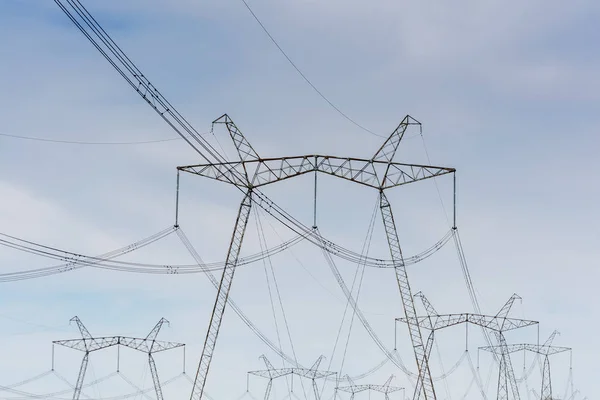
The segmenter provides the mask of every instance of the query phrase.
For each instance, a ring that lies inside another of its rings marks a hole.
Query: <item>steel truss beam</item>
[[[314,395],[316,400],[320,399],[318,388],[316,384],[316,379],[323,379],[329,376],[336,374],[336,372],[330,371],[319,371],[318,368],[324,357],[320,356],[310,368],[274,368],[265,355],[261,355],[259,358],[263,360],[267,368],[266,370],[249,371],[247,374],[269,379],[265,393],[264,400],[268,400],[271,390],[273,380],[284,376],[295,375],[311,380]]]
[[[69,320],[76,323],[80,331],[82,339],[73,339],[52,341],[53,345],[58,345],[84,352],[84,354],[73,396],[73,400],[79,400],[89,360],[89,353],[115,346],[124,346],[148,354],[150,368],[157,397],[157,400],[163,400],[162,391],[155,362],[152,354],[176,348],[186,346],[182,343],[157,341],[156,338],[163,324],[169,323],[164,317],[160,320],[145,338],[138,338],[122,336],[93,337],[77,316]]]
[[[190,400],[201,400],[212,357],[243,237],[251,204],[251,192],[256,188],[312,172],[320,172],[377,189],[380,194],[380,206],[405,313],[409,324],[415,357],[419,371],[423,371],[425,378],[423,390],[425,400],[435,400],[435,393],[428,365],[426,349],[422,339],[395,224],[389,202],[384,192],[386,189],[455,172],[453,168],[398,163],[393,161],[399,145],[408,127],[419,123],[409,116],[405,117],[371,159],[347,158],[314,154],[301,156],[274,158],[261,158],[226,113],[213,122],[225,124],[239,156],[239,161],[210,163],[178,167],[178,170],[233,184],[247,192],[240,208],[228,254],[227,261],[219,287]],[[266,205],[260,203],[259,195],[259,206],[269,209]]]
[[[512,318],[503,318],[495,316],[467,313],[459,314],[444,314],[433,317],[427,316],[417,316],[418,324],[422,327],[429,330],[436,330],[464,323],[468,323],[480,326],[495,332],[503,332],[538,324],[538,321],[525,320]],[[398,318],[395,320],[406,323],[406,318]]]
[[[345,158],[327,155],[309,155],[274,158],[255,159],[215,164],[202,164],[178,167],[178,170],[229,183],[245,188],[249,187],[256,188],[312,172],[320,172],[377,189],[387,189],[430,178],[455,172],[455,169],[423,165],[406,164],[393,162],[378,161],[371,159]],[[248,180],[241,178],[247,176]]]

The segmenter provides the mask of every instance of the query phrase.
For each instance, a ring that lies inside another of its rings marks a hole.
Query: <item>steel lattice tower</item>
[[[536,344],[509,344],[504,351],[508,353],[512,353],[520,351],[528,351],[543,356],[542,378],[541,393],[541,400],[553,400],[549,356],[573,350],[571,348],[565,347],[552,346],[552,343],[555,337],[559,332],[555,330],[546,341],[542,345]],[[498,346],[487,346],[485,347],[480,347],[480,350],[491,352],[495,354],[503,350]]]
[[[519,298],[517,295],[512,295],[496,315],[487,315],[467,313],[455,314],[438,314],[437,312],[422,292],[418,292],[414,297],[420,297],[426,310],[427,315],[417,317],[418,323],[421,327],[430,331],[430,333],[427,339],[425,356],[429,359],[433,344],[435,331],[464,323],[476,325],[493,332],[499,340],[500,358],[500,370],[498,390],[498,399],[508,399],[508,382],[510,381],[513,388],[513,396],[516,392],[515,400],[519,398],[515,377],[503,333],[508,331],[538,324],[537,321],[509,318],[507,316],[515,300]],[[417,400],[421,398],[422,392],[421,388],[423,380],[420,372],[419,374],[413,398]],[[406,318],[397,318],[395,321],[406,322]]]
[[[70,321],[76,323],[83,338],[52,341],[53,345],[58,345],[85,352],[83,357],[73,395],[73,400],[79,400],[89,360],[90,353],[96,351],[116,346],[124,346],[147,354],[157,400],[163,400],[162,390],[153,354],[172,349],[186,346],[182,343],[157,341],[156,338],[164,323],[168,323],[167,319],[161,318],[160,320],[145,338],[139,338],[123,336],[92,337],[88,330],[76,315]]]
[[[238,153],[239,160],[231,162],[218,162],[178,167],[178,170],[210,178],[234,185],[245,193],[239,209],[223,272],[217,294],[195,380],[191,400],[201,400],[229,293],[234,275],[252,204],[257,201],[262,208],[268,208],[263,196],[252,196],[261,187],[308,173],[323,173],[375,189],[379,192],[380,208],[391,256],[394,263],[394,269],[419,374],[423,376],[422,392],[424,400],[435,400],[436,396],[409,282],[391,206],[384,191],[395,187],[455,172],[453,168],[398,163],[394,161],[397,149],[408,127],[420,123],[407,115],[371,159],[364,159],[316,154],[301,156],[270,158],[261,158],[247,140],[228,115],[225,114],[213,122],[225,124]]]
[[[184,167],[178,169],[232,184],[244,192],[244,198],[240,206],[226,261],[210,321],[190,400],[201,400],[228,296],[252,203],[304,230],[305,226],[288,214],[259,190],[259,187],[313,171],[328,174],[376,189],[380,195],[380,206],[393,264],[410,335],[418,371],[424,376],[423,395],[426,400],[434,400],[436,397],[407,274],[390,205],[384,190],[398,186],[455,172],[453,168],[398,163],[393,161],[398,146],[408,126],[420,123],[409,116],[405,118],[371,159],[346,158],[314,154],[305,156],[261,159],[227,115],[223,115],[217,122],[225,123],[237,148],[240,161],[228,162],[174,107],[159,91],[98,23],[85,7],[78,2],[54,0],[63,12],[146,103],[181,137],[205,160],[206,164]]]
[[[329,376],[336,374],[336,372],[330,371],[319,371],[318,369],[320,364],[324,357],[320,356],[310,368],[275,368],[270,362],[264,354],[260,356],[267,368],[266,370],[251,371],[247,374],[269,379],[263,400],[268,400],[271,390],[273,380],[284,376],[293,375],[310,379],[312,384],[313,392],[316,400],[320,400],[319,392],[316,381],[318,379],[323,379]]]
[[[351,394],[350,400],[353,400],[356,394],[357,393],[365,391],[374,391],[379,392],[384,394],[385,400],[389,400],[389,394],[395,392],[400,391],[405,389],[403,387],[389,386],[395,375],[390,376],[383,385],[369,384],[355,384],[350,377],[346,374],[346,378],[350,384],[347,386],[340,386],[336,387],[336,391],[342,391],[347,392]]]

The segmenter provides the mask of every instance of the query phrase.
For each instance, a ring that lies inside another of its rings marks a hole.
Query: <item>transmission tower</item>
[[[512,353],[520,351],[528,351],[543,356],[542,381],[540,400],[553,400],[549,356],[573,350],[571,348],[565,347],[552,346],[552,343],[555,337],[559,332],[555,330],[546,341],[542,345],[536,344],[515,344],[507,345],[505,352]],[[480,347],[480,350],[491,352],[495,354],[502,350],[499,346],[487,346],[485,347]]]
[[[84,354],[75,387],[73,396],[73,400],[79,400],[89,360],[90,353],[96,351],[115,346],[124,346],[147,354],[157,400],[163,400],[162,391],[153,354],[172,349],[185,346],[185,344],[172,342],[157,341],[156,338],[160,330],[164,323],[169,323],[166,319],[162,318],[145,338],[138,338],[122,336],[92,337],[88,330],[76,315],[70,321],[76,323],[83,338],[52,341],[53,345],[58,345],[70,348],[84,352]]]
[[[503,332],[526,327],[538,324],[537,321],[509,318],[507,316],[515,300],[519,298],[516,294],[512,296],[496,315],[487,315],[467,313],[455,314],[438,314],[437,312],[421,291],[414,296],[420,297],[428,315],[417,317],[418,324],[423,328],[430,331],[426,345],[425,357],[429,358],[432,349],[435,331],[464,323],[476,325],[491,331],[495,333],[497,337],[501,338],[501,346],[500,366],[501,364],[498,392],[498,399],[508,399],[507,385],[500,385],[500,381],[505,381],[510,380],[513,387],[517,387],[513,369],[506,347]],[[421,387],[423,379],[420,373],[419,374],[413,398],[417,400],[421,398]],[[406,322],[406,318],[397,318],[395,321]],[[519,399],[517,390],[515,400]]]
[[[338,386],[335,391],[342,391],[346,392],[351,393],[350,400],[354,399],[356,393],[367,391],[373,391],[383,393],[385,397],[385,400],[389,400],[389,394],[395,392],[400,391],[405,389],[402,387],[389,386],[395,375],[390,376],[383,385],[365,384],[359,385],[355,384],[351,378],[346,374],[346,378],[350,384],[347,386]]]
[[[336,372],[330,371],[319,371],[318,368],[324,357],[320,356],[310,368],[283,368],[275,369],[265,355],[260,356],[267,368],[266,370],[251,371],[247,374],[253,375],[269,379],[265,393],[264,400],[268,400],[271,390],[273,380],[284,376],[295,375],[305,378],[310,379],[312,384],[315,400],[320,400],[319,392],[316,381],[318,379],[323,379],[329,376],[336,374]]]
[[[406,117],[371,159],[344,158],[320,155],[261,159],[228,116],[224,115],[215,122],[226,124],[241,160],[230,163],[180,114],[129,58],[87,10],[75,2],[54,1],[74,24],[128,83],[207,163],[193,166],[179,167],[179,171],[186,171],[232,184],[245,193],[240,206],[226,261],[206,336],[191,396],[191,400],[201,400],[240,250],[252,201],[290,228],[308,233],[307,227],[289,214],[260,191],[260,187],[279,181],[311,172],[321,172],[374,188],[380,193],[380,207],[412,344],[418,371],[424,375],[423,393],[425,400],[435,400],[435,393],[419,325],[417,321],[412,295],[390,204],[384,191],[393,187],[456,172],[453,168],[397,163],[393,161],[398,146],[408,126],[421,124],[410,116]]]
[[[203,164],[179,167],[178,170],[210,178],[234,185],[245,193],[239,209],[222,276],[210,321],[195,381],[192,400],[201,399],[238,259],[252,203],[256,202],[261,208],[269,208],[264,196],[260,195],[259,188],[280,181],[309,173],[323,173],[376,189],[379,193],[380,208],[407,324],[419,373],[423,376],[423,399],[428,400],[435,400],[436,396],[417,317],[391,206],[385,193],[387,189],[446,174],[454,173],[456,169],[440,167],[398,163],[393,161],[398,147],[409,125],[416,125],[420,123],[407,115],[371,159],[363,159],[314,154],[302,156],[271,158],[261,158],[247,140],[228,115],[225,114],[213,122],[225,124],[238,153],[239,160],[231,162],[211,162]]]

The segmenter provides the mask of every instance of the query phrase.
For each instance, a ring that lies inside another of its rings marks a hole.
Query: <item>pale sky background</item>
[[[539,321],[541,342],[556,328],[561,332],[554,344],[573,348],[573,381],[580,400],[600,390],[597,374],[598,285],[599,189],[597,181],[600,84],[598,53],[600,5],[593,1],[455,2],[451,4],[377,0],[369,2],[330,0],[281,1],[253,0],[249,4],[297,65],[332,102],[361,124],[386,137],[407,113],[422,122],[427,151],[433,164],[458,168],[458,226],[483,311],[493,315],[514,292],[524,299],[516,303],[511,316]],[[308,86],[272,44],[241,1],[165,0],[88,1],[84,4],[160,90],[200,132],[209,132],[211,121],[227,112],[263,157],[319,153],[370,158],[383,141],[346,121]],[[173,225],[176,167],[201,161],[182,140],[131,146],[57,144],[0,136],[0,232],[79,253],[97,255],[136,241]],[[136,141],[173,138],[175,134],[114,71],[52,1],[1,0],[0,5],[0,134],[77,141]],[[68,320],[77,314],[94,335],[145,335],[162,316],[172,321],[159,337],[187,344],[186,371],[194,375],[216,291],[204,276],[147,275],[84,269],[47,278],[2,284],[0,314],[0,385],[8,386],[51,369],[51,341],[79,336]],[[310,366],[321,353],[327,357],[322,366],[339,372],[343,350],[331,354],[346,302],[319,249],[303,243],[271,259],[298,362]],[[181,179],[180,225],[205,261],[223,261],[241,196],[233,187],[186,174]],[[451,177],[395,189],[390,194],[405,255],[410,256],[430,246],[446,233],[452,208]],[[258,358],[263,353],[279,368],[283,362],[227,309],[206,389],[216,399],[236,399],[246,391],[246,371],[265,368]],[[329,238],[360,253],[377,197],[375,191],[333,179],[319,178],[318,227]],[[422,289],[441,313],[473,311],[452,241],[431,258],[408,268],[414,293]],[[230,295],[273,342],[280,336],[286,353],[292,352],[281,311],[274,317],[265,272],[272,267],[261,262],[239,268]],[[403,314],[392,270],[366,269],[358,303],[382,340],[393,349],[393,318]],[[312,223],[312,177],[305,176],[264,191],[307,225]],[[385,359],[355,318],[342,372],[357,376]],[[441,332],[431,367],[436,377],[449,371],[465,351],[464,327]],[[175,234],[124,259],[132,261],[172,264],[194,262]],[[446,380],[437,382],[438,399],[482,399],[465,359]],[[53,261],[1,248],[2,273],[54,265]],[[138,387],[150,387],[151,380],[143,355],[122,351],[122,372]],[[429,162],[419,132],[410,131],[397,154],[399,162]],[[51,398],[72,398],[68,385],[51,375],[15,389],[37,394],[66,391]],[[136,391],[115,377],[83,390],[88,397],[106,398]],[[56,371],[74,384],[81,355],[67,349],[56,349]],[[555,396],[563,399],[569,374],[569,354],[560,354],[551,359]],[[115,371],[116,351],[93,354],[86,383]],[[182,354],[178,352],[156,355],[163,382],[182,373]],[[359,383],[381,383],[395,373],[394,385],[411,387],[404,374],[389,363]],[[270,248],[293,235],[263,213],[260,218]],[[496,374],[489,355],[480,355],[480,368],[488,398],[495,398]],[[376,216],[370,255],[388,258],[380,215]],[[243,255],[260,251],[255,213],[251,215]],[[165,398],[189,398],[191,384],[182,378],[165,387]],[[521,399],[532,399],[541,387],[537,368],[521,386]],[[398,327],[398,350],[409,367],[414,370],[407,331]],[[477,347],[485,344],[479,329],[469,329],[469,354],[477,364]],[[537,342],[536,327],[506,335],[509,342]],[[209,138],[222,144],[231,159],[234,155],[225,130],[219,126]],[[357,265],[336,260],[349,286]],[[251,378],[251,394],[260,399],[266,382]],[[287,396],[286,382],[274,384],[273,400]],[[523,356],[517,353],[512,359],[518,378],[523,374]],[[350,311],[342,328],[341,344],[346,344]],[[327,384],[323,399],[331,398],[333,383]],[[2,391],[3,399],[21,395]],[[304,397],[298,379],[295,394]],[[526,369],[535,360],[527,354]]]

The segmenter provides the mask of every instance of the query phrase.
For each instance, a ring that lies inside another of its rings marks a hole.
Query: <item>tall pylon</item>
[[[52,341],[53,345],[58,345],[84,352],[83,357],[73,395],[73,400],[79,400],[86,372],[88,366],[90,353],[96,351],[115,346],[124,346],[148,354],[148,360],[153,380],[157,400],[163,400],[162,391],[155,362],[152,354],[164,351],[186,346],[182,343],[157,341],[156,338],[160,330],[164,323],[168,323],[167,319],[161,318],[160,320],[145,338],[139,338],[123,336],[115,336],[93,337],[78,317],[76,316],[69,321],[76,323],[82,337],[81,339],[72,339]]]
[[[394,161],[398,147],[409,125],[421,125],[408,114],[370,159],[365,159],[316,154],[289,157],[261,158],[229,116],[225,114],[213,122],[226,125],[240,160],[228,162],[214,162],[178,167],[178,171],[186,172],[234,185],[245,194],[239,210],[227,257],[227,263],[222,275],[210,320],[190,400],[201,400],[233,278],[246,227],[251,204],[255,202],[262,208],[269,209],[268,200],[257,188],[309,173],[322,173],[366,186],[377,190],[379,194],[379,204],[407,325],[419,374],[423,376],[422,392],[424,400],[435,400],[436,396],[426,354],[426,349],[417,320],[414,302],[391,206],[386,194],[386,190],[411,183],[455,172],[454,168],[399,163]],[[310,234],[317,234],[316,230]]]

